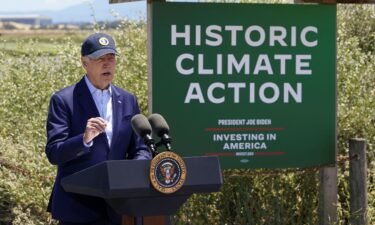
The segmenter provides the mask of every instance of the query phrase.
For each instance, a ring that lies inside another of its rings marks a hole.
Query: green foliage
[[[26,42],[21,41],[18,48],[23,49],[27,43],[28,50],[25,54],[20,50],[16,58],[4,52],[0,53],[0,64],[4,66],[1,72],[0,105],[0,116],[3,125],[0,129],[1,162],[0,173],[0,182],[4,187],[6,196],[10,196],[9,205],[13,224],[33,224],[37,225],[54,224],[46,210],[47,203],[51,191],[55,169],[48,162],[44,154],[45,136],[45,123],[49,99],[53,92],[76,81],[82,72],[77,59],[78,46],[74,45],[68,37],[64,46],[60,45],[57,49],[57,54],[53,56],[49,55],[43,55],[37,48],[38,42],[32,39]]]
[[[137,96],[140,107],[142,112],[147,115],[148,109],[147,110],[148,104],[147,105],[148,97],[148,93],[147,58],[147,49],[146,42],[147,38],[146,27],[146,23],[143,21],[136,23],[129,21],[123,20],[113,34],[115,39],[117,40],[117,44],[120,46],[117,66],[117,70],[115,84],[126,89]]]
[[[343,5],[338,8],[337,18],[338,22],[337,32],[338,36],[337,42],[338,50],[337,59],[338,63],[337,67],[338,71],[338,153],[344,155],[348,155],[348,140],[351,138],[365,138],[368,142],[367,150],[369,186],[368,190],[369,208],[368,213],[370,224],[375,223],[375,214],[374,210],[375,204],[375,184],[372,178],[375,174],[374,152],[375,148],[375,72],[374,64],[375,60],[375,13],[373,8],[367,5]],[[338,212],[341,219],[340,224],[344,224],[350,218],[349,209],[348,171],[349,167],[348,162],[339,166],[339,195]]]
[[[281,224],[295,225],[306,224],[318,224],[317,211],[317,197],[318,190],[316,173],[313,171],[299,171],[298,173],[282,170],[275,172],[271,170],[260,170],[256,171],[244,170],[240,171],[236,170],[231,170],[224,173],[224,184],[220,192],[207,195],[195,195],[188,201],[174,218],[174,224],[233,224],[238,225],[245,224],[249,225],[264,224],[276,225]]]
[[[339,152],[342,154],[346,153],[348,148],[347,139],[359,137],[369,140],[369,152],[373,152],[375,140],[375,69],[373,65],[375,61],[374,47],[375,23],[375,15],[374,10],[367,6],[341,6],[338,11],[338,52],[337,56],[338,66],[338,90],[339,136]],[[360,31],[354,27],[361,27],[364,20],[367,25],[367,28]],[[358,19],[348,20],[347,18],[356,14],[361,15],[356,17]],[[369,154],[372,160],[373,155]],[[374,44],[367,45],[372,42]]]
[[[338,29],[339,35],[339,42],[344,40],[341,38],[348,37],[353,38],[358,40],[358,46],[360,50],[364,53],[368,53],[373,54],[375,50],[375,32],[374,34],[375,26],[375,17],[374,10],[373,6],[369,5],[355,5],[357,6],[349,5],[339,5],[338,15],[339,25]]]
[[[53,224],[51,219],[45,209],[51,188],[53,177],[48,174],[54,174],[54,169],[45,165],[49,165],[45,156],[32,147],[33,143],[25,141],[21,144],[15,144],[11,139],[0,138],[0,178],[1,182],[0,191],[1,196],[0,207],[0,224],[10,224],[11,221],[14,224],[25,224],[36,225]]]
[[[55,168],[49,164],[44,154],[45,136],[45,123],[50,96],[54,92],[79,80],[84,73],[79,60],[80,56],[79,52],[80,44],[87,33],[44,38],[37,37],[27,38],[17,41],[6,39],[0,40],[0,120],[2,125],[0,131],[0,224],[25,224],[46,225],[55,223],[45,211],[55,174]],[[318,184],[317,173],[313,171],[229,170],[224,172],[225,183],[220,192],[211,194],[192,196],[173,219],[176,224],[317,224],[319,219],[317,211],[318,203]],[[375,223],[374,147],[375,139],[375,81],[374,54],[375,30],[374,11],[370,6],[352,5],[338,6],[338,37],[337,41],[338,51],[338,154],[348,155],[348,138],[359,137],[368,139],[369,193],[369,224]],[[105,30],[113,35],[117,41],[119,53],[115,84],[133,93],[137,96],[142,112],[147,115],[148,87],[146,41],[146,22],[121,21],[115,30]],[[349,215],[348,170],[348,163],[340,163],[339,168],[339,196],[338,209],[340,225],[348,224]],[[96,25],[97,31],[105,28]]]
[[[10,137],[17,143],[21,143],[26,140],[33,140],[37,149],[42,149],[45,142],[45,134],[44,130],[47,108],[49,103],[49,99],[53,92],[65,86],[69,85],[80,77],[83,72],[78,61],[78,54],[72,54],[72,52],[78,52],[78,46],[74,46],[68,39],[66,46],[60,46],[59,52],[55,57],[41,56],[35,47],[31,48],[27,54],[20,54],[16,57],[12,57],[3,54],[1,63],[5,68],[2,72],[1,77],[2,79],[0,93],[2,97],[0,103],[0,114],[4,125],[0,129],[0,133],[2,137]],[[27,45],[38,46],[31,39]],[[21,42],[20,48],[24,48]]]

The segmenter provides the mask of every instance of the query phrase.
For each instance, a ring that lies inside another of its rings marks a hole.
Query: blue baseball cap
[[[110,54],[110,53],[118,55],[117,54],[117,53],[114,40],[110,35],[102,33],[94,33],[87,37],[85,41],[83,43],[81,47],[81,56],[85,56],[94,59],[96,59],[106,54]]]

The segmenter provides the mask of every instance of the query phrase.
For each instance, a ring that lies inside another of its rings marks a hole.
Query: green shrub
[[[25,141],[21,144],[15,144],[11,139],[0,138],[0,179],[1,183],[0,190],[1,197],[0,204],[0,224],[25,224],[36,225],[53,224],[49,214],[45,210],[52,186],[54,168],[50,167],[45,156],[33,148],[33,143]]]

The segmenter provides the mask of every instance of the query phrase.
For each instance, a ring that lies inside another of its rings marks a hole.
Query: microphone
[[[157,136],[161,138],[161,141],[155,145],[157,145],[157,146],[162,144],[166,147],[168,151],[171,151],[172,150],[171,146],[172,138],[168,135],[169,133],[169,127],[167,123],[163,117],[159,114],[151,114],[148,119],[152,127],[153,131]]]
[[[153,157],[156,155],[156,149],[155,142],[152,138],[151,135],[152,129],[150,124],[145,116],[141,114],[136,114],[138,115],[133,116],[131,120],[131,125],[136,134],[142,138],[144,142],[148,147],[151,152]]]

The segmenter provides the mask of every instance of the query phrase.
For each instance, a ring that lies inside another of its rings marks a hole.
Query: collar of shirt
[[[108,88],[109,89],[102,90],[98,89],[94,86],[93,85],[88,78],[86,74],[85,76],[85,81],[88,87],[91,94],[94,95],[94,93],[98,92],[102,92],[106,93],[108,90],[109,95],[112,96],[112,90],[111,83]]]

